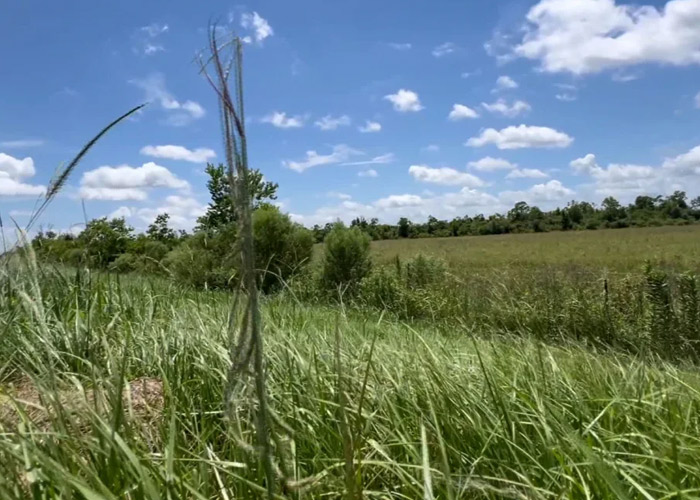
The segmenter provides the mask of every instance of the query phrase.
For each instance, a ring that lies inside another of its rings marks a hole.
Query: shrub
[[[164,266],[170,271],[176,280],[196,287],[213,288],[227,287],[236,274],[234,265],[236,253],[234,246],[235,228],[229,228],[226,230],[214,233],[207,231],[201,231],[190,237],[168,254],[163,261]]]
[[[326,237],[324,245],[324,258],[322,272],[322,281],[324,286],[330,290],[340,286],[352,291],[369,272],[371,267],[370,248],[370,237],[356,227],[348,229],[341,223],[337,223]]]
[[[262,292],[269,292],[279,287],[281,283],[286,281],[297,273],[310,261],[314,244],[312,232],[303,227],[292,222],[288,215],[282,213],[275,207],[271,205],[265,205],[254,212],[253,219],[256,259],[256,266],[261,273],[260,283]]]
[[[132,272],[138,269],[139,260],[137,256],[131,253],[124,253],[119,256],[111,263],[109,265],[108,270],[119,273],[127,273]]]
[[[447,267],[444,261],[440,259],[422,254],[419,254],[405,264],[404,269],[405,279],[406,283],[409,288],[424,288],[430,285],[436,284],[443,281],[447,272]]]

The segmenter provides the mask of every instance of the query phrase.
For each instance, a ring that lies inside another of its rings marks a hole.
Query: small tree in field
[[[233,223],[237,220],[236,210],[233,205],[231,188],[232,183],[227,174],[225,165],[208,164],[205,170],[210,179],[206,183],[212,199],[205,214],[197,219],[199,229],[217,230]],[[269,200],[275,200],[278,184],[264,180],[262,173],[258,170],[247,170],[247,191],[253,203],[253,210],[261,204]]]
[[[323,282],[329,288],[344,287],[350,289],[354,288],[369,272],[371,267],[370,248],[370,237],[355,226],[349,229],[341,223],[337,223],[324,240],[324,259],[322,273]]]

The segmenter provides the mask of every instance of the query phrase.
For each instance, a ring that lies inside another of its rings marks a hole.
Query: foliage
[[[347,461],[335,412],[340,400],[346,409],[353,445],[350,457],[362,465],[357,487],[377,498],[663,498],[692,497],[700,488],[700,384],[696,366],[671,364],[645,357],[592,350],[574,341],[553,347],[534,339],[525,323],[484,338],[490,330],[455,324],[448,328],[432,322],[405,323],[367,309],[338,314],[337,309],[305,306],[283,296],[264,304],[269,392],[278,419],[289,428],[294,440],[276,444],[293,459],[292,478],[310,478],[299,496],[308,499],[345,497],[345,478],[338,465]],[[252,412],[240,411],[233,427],[222,412],[224,375],[229,364],[228,333],[230,299],[227,294],[194,290],[159,279],[44,269],[32,272],[30,268],[6,269],[0,280],[0,395],[0,490],[3,498],[62,498],[191,499],[227,497],[248,500],[262,497],[259,457],[249,451],[256,445]],[[520,289],[489,275],[493,287],[508,287],[489,310],[487,301],[472,304],[476,315],[489,316],[497,307],[508,310],[522,299],[539,313],[537,304],[555,300],[553,284],[536,297],[520,295]],[[577,323],[585,329],[590,306],[602,298],[602,287],[584,290]],[[622,281],[611,284],[611,301],[632,312],[634,297],[625,307]],[[572,289],[576,289],[573,275],[564,275]],[[523,268],[522,286],[532,278]],[[541,278],[531,290],[545,285]],[[396,278],[396,265],[387,270]],[[337,396],[340,383],[345,397]]]
[[[302,269],[311,259],[313,247],[313,236],[309,230],[292,222],[288,215],[281,213],[278,208],[271,205],[263,205],[253,213],[253,224],[256,258],[256,266],[261,275],[261,290],[268,292],[277,288]]]
[[[340,287],[352,291],[367,274],[371,268],[370,247],[370,238],[357,227],[347,228],[341,223],[337,223],[325,239],[324,246],[324,258],[322,266],[322,278],[324,286],[329,289],[336,289]]]
[[[217,230],[231,224],[236,221],[236,215],[232,204],[231,181],[228,177],[225,165],[221,163],[217,165],[209,163],[205,170],[208,176],[207,187],[211,196],[211,200],[205,214],[198,218],[198,230]],[[265,181],[262,174],[259,170],[253,169],[248,172],[248,190],[253,202],[254,208],[269,200],[275,200],[278,184],[270,181]]]

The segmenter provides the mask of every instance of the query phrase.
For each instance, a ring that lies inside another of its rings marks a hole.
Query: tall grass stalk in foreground
[[[242,66],[242,42],[237,36],[228,46],[231,50],[230,58],[225,64],[221,56],[227,45],[219,46],[216,36],[217,31],[215,26],[210,29],[208,63],[200,60],[201,70],[217,95],[221,112],[222,130],[228,177],[231,187],[232,202],[238,222],[238,244],[240,248],[240,283],[238,293],[244,302],[242,311],[237,311],[238,299],[234,305],[232,317],[240,316],[240,324],[231,321],[231,339],[230,348],[231,362],[226,393],[230,416],[235,414],[236,395],[239,383],[249,369],[252,360],[254,384],[257,401],[256,429],[260,454],[265,472],[267,497],[273,499],[275,491],[275,474],[272,456],[270,413],[267,397],[260,312],[258,295],[252,220],[252,201],[247,182],[249,173],[245,124]],[[229,78],[233,69],[233,93],[229,88]],[[213,77],[208,72],[209,66],[213,67]]]

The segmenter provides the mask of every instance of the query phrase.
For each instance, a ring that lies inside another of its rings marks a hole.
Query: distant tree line
[[[400,218],[397,224],[380,224],[377,218],[368,220],[361,216],[351,221],[351,227],[358,227],[375,240],[406,238],[440,237],[579,230],[592,230],[602,228],[617,228],[691,224],[700,220],[700,196],[690,200],[684,191],[677,191],[667,197],[657,196],[638,196],[633,203],[624,206],[614,197],[606,197],[600,206],[587,202],[570,201],[565,207],[546,212],[523,201],[518,202],[505,214],[482,215],[458,217],[451,220],[441,220],[431,216],[424,223],[414,222],[405,217]],[[312,228],[315,242],[322,242],[333,227],[333,222],[324,226],[316,225]]]
[[[72,265],[87,265],[116,272],[138,272],[166,274],[199,287],[227,287],[235,281],[238,255],[236,244],[237,218],[231,201],[230,182],[224,165],[209,164],[206,169],[209,178],[207,184],[211,199],[206,211],[198,220],[193,232],[177,231],[170,227],[168,213],[159,214],[143,234],[136,234],[123,218],[102,218],[91,220],[79,234],[58,234],[53,231],[42,231],[31,241],[37,256],[45,260]],[[430,217],[422,224],[403,217],[395,224],[380,224],[377,219],[356,218],[349,226],[355,236],[346,241],[359,241],[357,234],[374,240],[406,238],[441,237],[630,227],[696,223],[700,218],[700,196],[689,201],[685,192],[677,191],[666,197],[638,196],[632,204],[623,207],[614,197],[607,197],[599,207],[587,202],[572,201],[565,207],[546,212],[523,201],[517,203],[506,214],[482,215],[458,217],[448,221]],[[253,169],[248,180],[254,209],[253,216],[257,264],[261,274],[261,286],[264,291],[272,291],[304,268],[311,258],[314,243],[328,242],[327,237],[342,226],[332,223],[308,229],[294,222],[271,203],[276,197],[278,185],[265,180],[259,171]],[[337,241],[345,241],[341,231],[335,237]],[[337,251],[339,255],[351,252],[346,249]],[[345,243],[333,247],[345,248]]]

